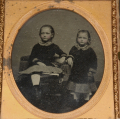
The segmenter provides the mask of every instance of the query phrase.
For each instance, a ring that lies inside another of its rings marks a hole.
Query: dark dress
[[[69,53],[69,54],[73,59],[73,68],[72,66],[71,74],[69,78],[69,81],[67,89],[77,93],[90,94],[93,92],[95,92],[97,89],[94,79],[94,76],[90,77],[89,79],[88,74],[90,71],[92,74],[96,73],[97,67],[97,57],[94,51],[91,47],[87,46],[87,48],[85,49],[80,48],[79,50],[76,46],[73,46]]]
[[[71,70],[71,74],[69,78],[67,86],[66,91],[63,95],[62,105],[61,108],[60,112],[68,112],[80,107],[81,106],[86,103],[97,89],[94,79],[94,75],[91,79],[92,80],[88,80],[88,72],[92,72],[95,73],[97,68],[97,58],[95,53],[92,48],[88,46],[85,48],[76,47],[79,45],[75,45],[77,46],[73,46],[70,51],[69,54],[68,58],[71,57],[72,57],[73,61],[73,66]]]
[[[29,68],[25,70],[20,72],[22,74],[29,74],[38,72],[39,73],[41,72],[54,73],[60,74],[62,71],[60,68],[56,67],[55,63],[55,59],[57,58],[66,57],[66,53],[63,52],[56,44],[52,43],[50,45],[46,46],[40,45],[39,43],[35,45],[32,50],[29,60]],[[45,64],[45,66],[44,66],[41,64],[37,64],[37,62],[40,62]],[[37,60],[33,61],[36,57]]]
[[[50,63],[54,62],[55,58],[56,58],[55,55],[56,54],[60,57],[58,58],[65,56],[66,56],[66,52],[65,54],[56,44],[52,43],[52,44],[47,46],[43,46],[38,43],[39,44],[36,44],[33,48],[30,56],[29,61],[30,66],[34,64],[36,64],[32,62],[34,58],[37,58],[38,59],[37,63],[38,61],[43,63],[47,65],[48,66],[53,64]]]
[[[82,49],[78,50],[74,45],[72,48],[73,49],[71,49],[69,54],[73,57],[73,65],[71,73],[69,80],[74,82],[77,83],[88,83],[88,79],[87,76],[88,78],[88,73],[89,71],[94,72],[96,71],[97,67],[97,58],[95,53],[91,47],[87,48],[89,49],[83,50]]]

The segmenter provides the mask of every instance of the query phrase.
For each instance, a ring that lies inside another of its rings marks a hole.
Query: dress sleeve
[[[37,45],[35,45],[32,50],[31,53],[30,57],[29,58],[29,65],[31,65],[34,58],[37,58],[37,53],[38,49],[37,51]]]
[[[96,54],[92,48],[91,49],[89,57],[90,56],[89,60],[90,62],[90,67],[89,71],[95,73],[97,69],[97,58]]]
[[[76,50],[75,46],[73,46],[70,51],[69,54],[68,59],[70,57],[74,59],[75,48]]]
[[[60,49],[56,44],[55,46],[55,53],[59,55],[59,57],[66,57],[68,55]]]

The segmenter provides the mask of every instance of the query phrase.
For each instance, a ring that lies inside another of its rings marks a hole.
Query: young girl
[[[77,44],[71,48],[67,61],[69,65],[70,65],[72,69],[71,70],[71,75],[70,75],[68,84],[67,89],[68,91],[67,98],[65,98],[67,103],[70,103],[68,104],[70,107],[70,104],[72,108],[71,111],[73,108],[77,108],[79,107],[89,100],[92,94],[97,90],[96,86],[94,82],[94,73],[96,73],[97,67],[97,59],[96,55],[94,51],[90,46],[91,40],[90,33],[86,30],[81,30],[77,33],[77,37],[76,40]],[[66,105],[65,103],[64,105]]]
[[[56,44],[52,43],[52,39],[54,38],[55,33],[53,27],[49,25],[45,25],[40,28],[40,32],[39,33],[40,39],[39,43],[34,46],[32,50],[31,54],[29,58],[29,67],[28,69],[21,72],[19,73],[24,74],[30,74],[31,76],[32,83],[34,87],[34,88],[36,91],[36,96],[40,97],[40,93],[39,86],[41,75],[44,74],[56,75],[62,73],[62,71],[59,67],[58,69],[54,63],[56,61],[56,57],[59,63],[63,63],[65,61],[66,53],[63,52]]]

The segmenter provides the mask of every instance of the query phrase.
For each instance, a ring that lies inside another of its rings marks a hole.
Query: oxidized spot
[[[55,6],[51,5],[50,4],[49,8],[53,8]]]
[[[60,3],[62,1],[60,0],[54,0],[55,2]]]
[[[11,58],[9,56],[7,59],[3,58],[3,69],[5,65],[6,67],[7,65],[8,69],[11,69]]]

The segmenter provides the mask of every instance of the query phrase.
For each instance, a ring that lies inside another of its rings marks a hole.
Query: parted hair
[[[50,25],[44,25],[40,28],[39,35],[41,35],[41,31],[43,27],[49,27],[51,30],[52,35],[53,33],[53,39],[55,34],[54,28]]]
[[[83,33],[87,33],[88,37],[88,42],[89,40],[88,45],[92,44],[91,43],[91,38],[90,34],[88,30],[80,30],[79,32],[78,30],[76,41],[78,43],[77,39],[79,34],[82,32]]]

